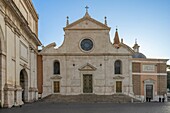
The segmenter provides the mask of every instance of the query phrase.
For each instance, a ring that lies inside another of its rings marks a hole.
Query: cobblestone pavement
[[[35,102],[37,103],[26,104],[21,107],[15,107],[8,109],[4,109],[0,108],[0,113],[170,113],[170,102],[162,103],[124,103],[120,104],[110,103],[61,103],[43,102]]]

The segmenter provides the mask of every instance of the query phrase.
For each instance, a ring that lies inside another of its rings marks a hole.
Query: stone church
[[[38,99],[37,76],[37,60],[38,48],[41,44],[41,43],[38,38],[38,16],[34,8],[31,0],[0,0],[0,107],[9,107],[21,105],[25,102],[32,102]]]
[[[68,18],[64,30],[64,42],[60,47],[56,47],[56,43],[52,43],[42,48],[42,50],[38,51],[38,46],[42,45],[38,37],[38,15],[33,5],[31,0],[0,0],[0,107],[9,107],[22,105],[25,102],[31,102],[36,101],[39,96],[43,98],[50,95],[85,95],[89,94],[98,95],[125,95],[142,101],[146,101],[149,99],[156,101],[166,96],[166,79],[167,81],[166,65],[167,59],[148,58],[143,54],[139,52],[139,46],[136,41],[132,48],[124,43],[122,39],[119,38],[118,30],[116,28],[113,43],[110,40],[110,28],[107,24],[106,17],[104,24],[92,18],[89,14],[87,9],[84,16],[78,20],[70,24]]]
[[[45,97],[52,94],[69,95],[84,95],[88,94],[103,95],[108,95],[121,94],[129,96],[137,99],[141,101],[148,101],[148,99],[156,101],[161,98],[166,94],[166,65],[167,59],[149,59],[143,54],[139,52],[139,46],[136,41],[135,44],[132,48],[125,44],[121,38],[121,42],[116,28],[113,43],[110,40],[110,35],[109,33],[111,28],[107,24],[106,16],[104,24],[94,19],[89,15],[88,10],[87,9],[84,16],[78,20],[70,24],[67,16],[66,28],[64,26],[64,42],[60,47],[56,47],[56,43],[52,43],[43,48],[40,52],[38,58],[38,84],[39,92],[40,96]]]

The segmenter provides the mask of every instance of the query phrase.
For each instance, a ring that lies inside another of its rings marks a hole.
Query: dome
[[[132,58],[145,58],[147,57],[143,54],[138,52],[135,52],[132,56]]]

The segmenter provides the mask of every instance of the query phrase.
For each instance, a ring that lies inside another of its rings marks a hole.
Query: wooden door
[[[93,91],[92,79],[92,75],[90,74],[87,74],[83,75],[83,93],[92,93]]]
[[[116,81],[116,93],[122,93],[122,81]]]

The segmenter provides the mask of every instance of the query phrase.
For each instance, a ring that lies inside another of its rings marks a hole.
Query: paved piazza
[[[26,104],[21,107],[14,107],[10,109],[0,109],[0,113],[170,113],[170,102],[166,103],[126,103],[122,104],[106,103],[63,103],[39,102],[35,102],[37,103],[27,104]]]

